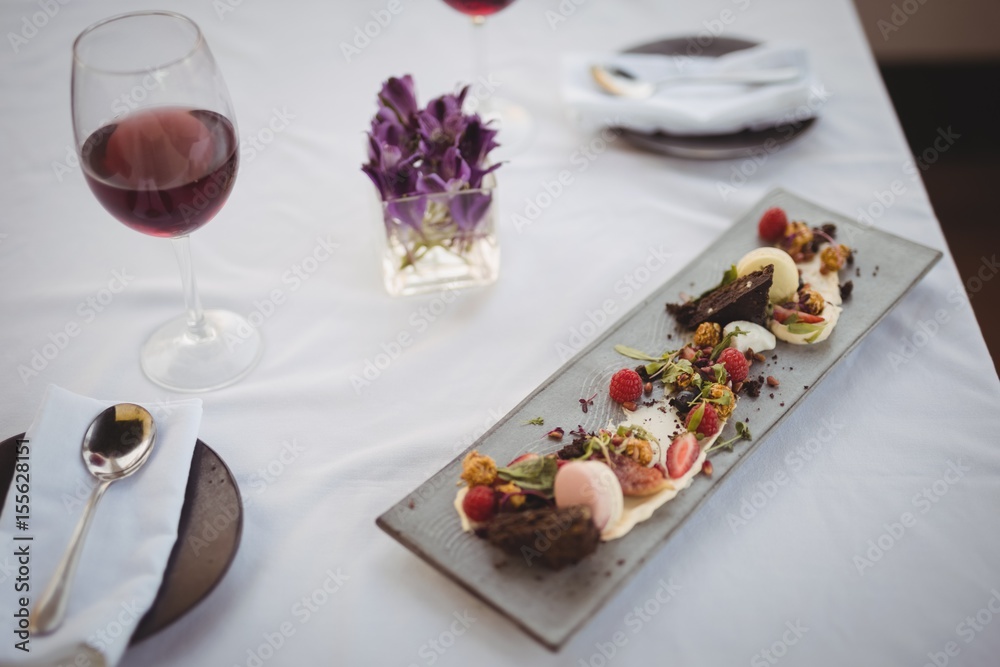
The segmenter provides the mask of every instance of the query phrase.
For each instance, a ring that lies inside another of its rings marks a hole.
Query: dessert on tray
[[[851,284],[840,285],[838,271],[852,260],[850,249],[836,242],[834,225],[812,228],[802,222],[789,222],[783,210],[774,207],[763,214],[758,228],[761,238],[774,244],[752,250],[726,272],[720,284],[697,298],[666,306],[681,327],[692,332],[686,345],[655,356],[619,344],[615,349],[622,355],[644,362],[636,368],[620,368],[610,380],[607,398],[621,406],[625,419],[595,431],[552,429],[547,437],[564,444],[555,454],[526,453],[502,467],[492,458],[473,450],[466,455],[454,505],[465,531],[474,532],[508,554],[557,569],[577,562],[597,549],[600,542],[619,539],[692,484],[697,473],[713,474],[709,454],[751,437],[745,422],[735,419],[735,437],[720,441],[720,434],[736,412],[740,395],[758,396],[765,378],[751,379],[752,364],[765,360],[761,353],[775,348],[778,339],[793,344],[818,344],[830,336],[841,313],[843,297],[850,294]]]

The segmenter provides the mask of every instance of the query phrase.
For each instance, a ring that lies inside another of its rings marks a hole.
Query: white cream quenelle
[[[822,265],[820,255],[825,243],[809,261],[796,264],[790,255],[783,250],[772,247],[760,247],[746,254],[737,264],[737,272],[740,277],[770,264],[774,266],[774,277],[769,297],[772,304],[779,304],[794,298],[800,278],[803,284],[808,284],[823,297],[825,304],[819,315],[824,320],[819,329],[801,333],[793,333],[788,326],[773,319],[769,320],[768,327],[776,338],[792,344],[815,344],[826,340],[834,329],[842,311],[838,272],[832,271],[824,274],[820,269]],[[758,348],[748,343],[745,336],[737,336],[733,347],[750,347],[757,351],[774,348]],[[727,329],[735,324],[731,323]]]

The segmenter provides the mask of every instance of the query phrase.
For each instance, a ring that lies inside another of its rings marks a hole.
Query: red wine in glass
[[[83,172],[89,186],[101,204],[120,221],[138,231],[158,237],[181,237],[210,221],[226,201],[234,184],[238,161],[238,143],[232,123],[222,115],[210,111],[177,107],[158,107],[139,111],[93,132],[81,148]]]
[[[514,2],[514,0],[444,0],[448,5],[461,12],[471,16],[486,16],[494,14],[505,8]]]

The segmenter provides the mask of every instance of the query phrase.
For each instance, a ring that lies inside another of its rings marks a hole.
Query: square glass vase
[[[495,179],[488,175],[482,188],[414,196],[380,202],[385,231],[385,245],[382,255],[384,285],[391,296],[401,296],[487,285],[496,281],[499,271],[500,251],[496,235]]]

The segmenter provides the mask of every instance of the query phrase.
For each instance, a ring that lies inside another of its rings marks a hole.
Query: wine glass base
[[[255,367],[261,356],[263,347],[259,332],[239,315],[227,311],[207,310],[204,314],[204,335],[196,336],[189,329],[186,316],[176,318],[159,327],[141,348],[141,366],[147,377],[160,386],[178,392],[204,392],[227,386],[243,378]]]

